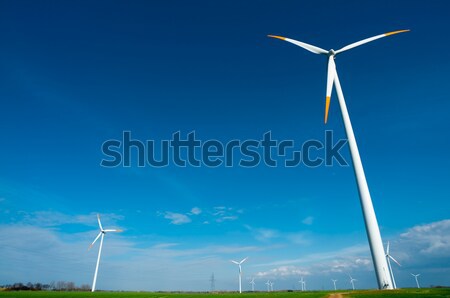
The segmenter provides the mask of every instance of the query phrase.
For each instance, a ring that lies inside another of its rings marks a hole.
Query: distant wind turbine
[[[270,287],[272,292],[273,290],[273,288],[274,282],[270,282]]]
[[[302,276],[299,282],[301,285],[301,291],[305,291],[305,282],[303,277]]]
[[[230,261],[233,263],[238,265],[239,269],[239,293],[242,293],[242,269],[241,265],[249,258],[247,257],[243,259],[239,262],[232,260]]]
[[[413,274],[411,273],[412,276],[414,276],[417,286],[417,288],[421,288],[420,287],[418,280],[418,276],[420,276],[420,274]]]
[[[388,240],[386,250],[386,257],[388,265],[390,272],[391,278],[392,276],[393,288],[395,289],[397,288],[394,276],[392,269],[392,264],[391,266],[390,260],[394,261],[394,262],[400,266],[401,266],[399,262],[390,255],[390,244]]]
[[[99,234],[97,236],[91,244],[88,249],[89,251],[95,243],[99,238],[101,238],[100,243],[98,255],[95,272],[93,281],[92,290],[90,291],[94,292],[96,287],[96,283],[99,265],[102,249],[103,242],[104,238],[104,235],[109,232],[122,232],[122,230],[112,229],[103,229],[100,219],[100,215],[98,213],[97,215],[98,223],[100,230]]]
[[[277,38],[292,43],[305,49],[313,53],[328,56],[328,69],[326,95],[325,113],[324,122],[327,122],[333,83],[335,85],[347,137],[354,168],[365,225],[370,247],[379,289],[392,289],[393,287],[391,278],[388,271],[386,258],[379,228],[371,199],[369,190],[356,141],[343,94],[337,72],[334,60],[337,55],[351,49],[375,40],[388,36],[408,31],[410,30],[400,30],[382,34],[350,44],[336,51],[332,49],[328,51],[318,47],[302,42],[288,38],[273,35],[269,35],[269,37]]]
[[[269,280],[265,283],[267,286],[267,292],[270,292],[270,283],[271,285],[270,280]]]
[[[254,278],[252,278],[250,282],[250,283],[252,286],[252,292],[254,292],[254,288],[255,284]]]
[[[337,290],[336,285],[337,280],[332,279],[332,281],[334,285],[334,290],[336,291]]]
[[[355,281],[357,281],[357,279],[352,278],[349,274],[351,285],[352,283],[352,289],[355,290],[354,280]]]

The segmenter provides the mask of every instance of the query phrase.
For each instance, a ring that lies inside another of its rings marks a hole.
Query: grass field
[[[333,294],[339,293],[340,295],[333,296],[336,298],[342,297],[347,298],[362,298],[395,297],[399,298],[404,297],[417,297],[450,298],[450,288],[444,289],[404,289],[392,291],[373,291],[369,290],[361,291],[341,291],[343,292],[325,291],[297,292],[273,292],[245,293],[241,294],[235,293],[220,293],[216,294],[204,293],[175,293],[141,292],[97,292],[93,293],[89,292],[59,292],[37,291],[21,291],[17,292],[11,291],[0,291],[0,298],[42,298],[46,297],[55,298],[82,298],[86,297],[115,298],[125,298],[129,297],[134,298],[239,298],[311,298],[328,297]]]

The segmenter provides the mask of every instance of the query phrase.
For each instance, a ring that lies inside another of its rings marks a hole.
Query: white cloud
[[[211,213],[215,219],[216,222],[219,223],[226,221],[233,221],[238,219],[239,217],[236,215],[244,212],[243,211],[242,209],[237,210],[233,210],[235,209],[231,207],[219,206],[215,206],[217,207],[213,207],[213,212]]]
[[[307,217],[302,220],[302,222],[303,224],[308,225],[312,225],[314,220],[314,217],[310,216]]]
[[[78,224],[90,226],[97,226],[97,213],[93,212],[88,214],[73,215],[65,214],[60,212],[54,211],[38,211],[29,213],[23,212],[21,214],[23,218],[22,223],[29,224],[34,226],[47,227],[52,227],[67,224]],[[110,226],[118,223],[116,222],[123,220],[124,216],[111,213],[104,213],[100,214],[102,223]]]
[[[191,214],[196,215],[198,215],[202,213],[202,210],[201,209],[197,207],[193,207],[191,210]]]
[[[156,249],[164,249],[177,246],[180,244],[178,243],[160,243],[155,245],[151,248]]]
[[[279,237],[279,233],[277,230],[264,228],[254,228],[248,225],[245,225],[245,229],[246,227],[253,235],[253,237],[257,240],[262,242],[266,242],[272,239]]]
[[[169,211],[165,213],[164,218],[169,219],[171,222],[171,224],[178,225],[189,223],[191,222],[191,220],[187,215],[179,213],[169,212]]]
[[[434,256],[445,257],[450,257],[450,219],[440,221],[427,224],[414,226],[400,235],[400,244],[406,244],[411,247],[414,247],[415,252],[428,255],[430,257]]]
[[[286,277],[299,276],[305,276],[310,275],[310,272],[306,269],[294,266],[282,266],[266,271],[261,271],[256,273],[257,277],[272,278]]]

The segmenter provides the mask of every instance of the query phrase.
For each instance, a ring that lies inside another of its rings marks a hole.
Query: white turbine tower
[[[392,276],[393,288],[395,289],[397,288],[394,276],[392,269],[392,264],[391,266],[390,260],[394,261],[394,262],[400,266],[401,266],[399,262],[393,258],[390,254],[390,245],[389,241],[388,241],[386,249],[386,257],[388,265],[390,272],[391,278]]]
[[[120,232],[123,230],[111,229],[103,229],[100,219],[100,215],[98,213],[97,215],[98,223],[100,230],[99,234],[97,236],[91,244],[88,249],[88,250],[92,248],[96,241],[100,238],[100,243],[98,255],[95,272],[91,291],[94,292],[96,287],[96,283],[98,272],[99,265],[102,249],[103,241],[104,239],[104,235],[109,232]]]
[[[270,283],[271,285],[270,280],[269,280],[265,283],[267,286],[267,292],[270,292]]]
[[[412,276],[414,276],[417,286],[417,288],[421,288],[420,287],[418,280],[418,276],[420,276],[420,274],[413,274],[411,273]]]
[[[336,285],[337,280],[332,279],[332,281],[334,285],[334,290],[336,291],[337,290]]]
[[[400,30],[382,34],[350,44],[336,51],[332,49],[328,51],[318,47],[299,41],[279,36],[269,35],[269,37],[277,38],[294,44],[316,54],[321,54],[328,57],[328,69],[326,95],[325,115],[324,122],[327,123],[331,95],[333,84],[335,85],[347,137],[354,168],[366,229],[379,288],[382,289],[392,289],[393,287],[391,278],[388,272],[384,249],[380,233],[369,190],[356,141],[343,94],[337,73],[334,60],[337,55],[353,48],[378,39],[395,34],[410,31],[408,30]]]
[[[273,290],[273,288],[274,282],[270,282],[270,288],[272,292]]]
[[[233,263],[238,265],[239,267],[239,293],[242,293],[242,266],[241,268],[242,263],[243,263],[249,258],[247,257],[243,259],[239,262],[232,260],[230,261]]]
[[[254,292],[254,288],[255,284],[254,278],[252,278],[250,282],[250,283],[252,286],[252,292]]]
[[[355,290],[354,280],[355,281],[357,281],[357,279],[352,278],[349,274],[350,280],[351,285],[352,283],[352,289]]]

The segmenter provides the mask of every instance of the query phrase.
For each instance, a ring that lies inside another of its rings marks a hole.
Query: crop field
[[[439,289],[404,289],[389,291],[366,290],[356,291],[321,291],[299,292],[271,292],[245,293],[241,294],[235,293],[176,293],[154,292],[97,292],[93,293],[89,292],[76,292],[22,291],[0,291],[0,298],[42,298],[46,297],[55,298],[82,298],[86,297],[115,298],[124,298],[128,297],[135,298],[239,298],[315,298],[324,297],[337,298],[346,297],[350,298],[354,297],[356,298],[399,297],[421,297],[450,298],[450,288],[441,288]]]

